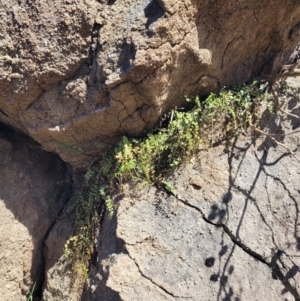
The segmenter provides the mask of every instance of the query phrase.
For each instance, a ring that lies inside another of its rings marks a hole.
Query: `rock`
[[[55,224],[45,242],[45,279],[42,291],[42,301],[67,300],[80,300],[81,293],[82,293],[80,289],[72,289],[73,285],[72,281],[71,266],[70,261],[64,253],[64,247],[66,242],[73,234],[73,219],[67,215],[62,218]],[[71,198],[70,202],[72,202]]]
[[[65,207],[64,214],[60,216],[60,217],[52,228],[45,241],[45,248],[44,252],[45,264],[45,278],[42,290],[42,301],[52,301],[56,300],[75,301],[80,299],[82,292],[82,288],[74,287],[74,278],[72,277],[71,262],[66,253],[65,252],[65,246],[68,239],[72,237],[74,231],[75,211],[71,208],[78,199],[79,192],[77,188],[80,187],[79,183],[82,183],[81,175],[75,174],[73,178],[74,181],[73,186],[73,193],[68,203]]]
[[[32,288],[34,282],[36,282],[36,288],[40,295],[40,286],[43,282],[44,274],[44,241],[57,217],[63,208],[71,189],[70,176],[65,165],[58,157],[42,151],[36,143],[21,135],[1,126],[0,131],[0,163],[1,167],[0,180],[0,278],[0,288],[1,300],[5,301],[12,300],[25,300]]]
[[[176,198],[154,188],[145,188],[138,192],[132,187],[125,189],[126,198],[115,200],[117,212],[112,220],[105,219],[99,237],[97,247],[97,258],[92,262],[90,277],[83,296],[84,301],[105,300],[146,300],[148,295],[154,300],[300,300],[300,266],[299,255],[300,249],[299,224],[300,160],[288,153],[286,148],[277,147],[267,136],[253,137],[250,132],[248,136],[241,136],[226,147],[222,145],[200,152],[196,160],[176,172],[170,180],[176,191]],[[267,118],[267,110],[259,126],[267,132],[275,134],[277,140],[296,152],[295,156],[299,156],[298,145],[300,134],[295,130],[300,126],[297,118],[290,116]],[[299,95],[298,98],[289,98],[286,105],[293,114],[299,114]]]
[[[0,121],[18,128],[38,141],[44,149],[58,153],[62,159],[78,169],[84,169],[86,161],[93,155],[100,154],[123,135],[137,136],[152,128],[163,112],[184,104],[184,96],[205,95],[224,86],[240,84],[264,73],[269,76],[285,62],[299,40],[299,3],[291,0],[285,1],[284,6],[280,0],[243,3],[235,0],[225,4],[220,0],[215,2],[188,0],[177,2],[166,0],[85,1],[81,0],[24,2],[14,1],[2,1],[0,9],[0,29],[2,33],[0,43],[0,84],[2,88],[0,99]]]
[[[287,59],[299,40],[299,20],[300,4],[296,1],[263,0],[259,3],[235,1],[194,1],[146,0],[102,1],[80,0],[28,1],[4,0],[0,5],[0,121],[33,138],[35,142],[2,126],[0,130],[1,171],[0,182],[0,229],[1,295],[3,300],[24,299],[36,282],[36,298],[46,301],[67,300],[147,300],[150,295],[153,300],[252,300],[300,300],[299,257],[299,161],[278,149],[270,139],[239,138],[230,148],[219,146],[208,152],[202,152],[196,162],[185,167],[179,176],[171,180],[178,191],[176,199],[152,188],[137,195],[127,193],[123,199],[116,198],[117,211],[113,219],[104,218],[96,243],[96,252],[91,261],[89,278],[83,293],[75,287],[70,272],[70,263],[63,251],[64,244],[73,232],[74,215],[64,215],[72,184],[66,165],[54,155],[41,150],[38,142],[44,150],[56,153],[75,170],[83,170],[91,158],[104,152],[123,135],[136,136],[142,135],[156,124],[163,113],[184,103],[184,96],[204,96],[225,86],[240,84],[261,75],[270,80]],[[261,127],[276,133],[276,139],[297,152],[299,135],[282,136],[299,127],[299,119],[291,116],[263,124],[271,119],[266,110],[263,115]],[[299,107],[295,99],[286,99],[292,114],[299,115]]]
[[[216,147],[214,151],[202,154],[197,163],[188,166],[175,181],[173,185],[178,188],[178,198],[203,213],[206,221],[223,227],[238,245],[273,269],[274,273],[294,296],[297,301],[300,297],[300,262],[297,258],[300,250],[299,225],[298,219],[299,207],[299,201],[300,161],[280,146],[275,147],[273,142],[265,136],[254,140],[249,137],[236,140],[230,148]],[[293,131],[300,126],[297,118],[289,116],[262,120],[261,127],[268,123],[265,131],[277,134],[276,139],[292,150],[298,150],[299,133]],[[200,177],[204,183],[201,190],[195,189],[194,185],[189,185],[191,176]],[[299,105],[295,105],[296,98],[290,98],[287,104],[292,113],[299,115]],[[296,157],[300,153],[296,151]]]
[[[117,216],[115,239],[110,246],[112,253],[107,254],[106,243],[98,248],[98,259],[92,271],[93,276],[86,290],[83,300],[146,300],[150,295],[153,300],[252,300],[255,293],[255,300],[264,300],[268,299],[277,300],[282,296],[287,300],[295,300],[290,292],[285,292],[285,287],[281,282],[274,278],[270,267],[245,251],[235,243],[231,239],[223,229],[205,221],[198,210],[151,188],[137,198],[125,198],[120,201]],[[100,236],[101,241],[106,241],[107,228],[112,226],[113,222],[106,221],[103,226],[104,234]],[[107,288],[103,289],[104,284]]]

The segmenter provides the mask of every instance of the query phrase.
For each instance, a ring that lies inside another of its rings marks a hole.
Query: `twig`
[[[210,122],[212,122],[211,131],[211,144],[215,143],[214,142],[214,122],[213,124],[214,119],[212,117],[212,121]]]
[[[174,116],[174,110],[171,111],[170,124],[173,120]]]
[[[300,119],[300,117],[294,114],[290,113],[286,111],[282,108],[284,104],[280,106],[279,101],[279,97],[277,92],[273,84],[271,87],[271,91],[274,98],[274,101],[276,109],[285,114],[294,118]]]
[[[292,155],[300,164],[300,160],[292,150],[284,144],[279,142],[273,137],[272,137],[273,135],[267,133],[258,128],[252,124],[250,124],[250,127],[256,132],[262,135],[269,137],[275,144],[284,148],[288,151],[290,155]]]
[[[300,119],[300,117],[294,114],[290,113],[286,111],[281,108],[279,110],[283,113],[294,118]]]
[[[277,74],[273,80],[273,84],[272,85],[276,84],[274,83],[281,79],[286,79],[292,77],[296,77],[300,76],[300,72],[296,72],[292,73],[287,73],[281,74]]]
[[[278,134],[267,134],[270,136],[286,136],[295,134],[300,132],[300,130],[296,131],[290,133]]]

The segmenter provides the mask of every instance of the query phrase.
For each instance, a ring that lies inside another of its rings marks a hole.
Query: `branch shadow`
[[[128,254],[125,245],[125,243],[122,239],[118,238],[116,233],[118,224],[117,213],[115,211],[113,217],[109,219],[108,214],[104,214],[100,224],[100,231],[98,236],[96,249],[90,264],[89,283],[85,287],[82,296],[81,301],[89,300],[90,301],[98,301],[100,297],[104,301],[122,301],[120,294],[112,289],[106,284],[110,276],[110,268],[115,262],[117,254]],[[117,195],[114,199],[114,204],[116,204],[124,197],[121,195]]]
[[[213,205],[207,217],[209,221],[217,225],[223,225],[227,228],[227,221],[230,220],[230,214],[229,205],[232,200],[233,195],[233,191],[240,194],[244,197],[244,203],[240,213],[239,220],[235,229],[228,229],[231,233],[235,242],[234,246],[229,250],[227,246],[223,244],[219,253],[220,268],[218,273],[210,275],[210,281],[215,282],[219,281],[219,290],[217,300],[228,301],[235,300],[239,300],[239,296],[233,292],[233,288],[229,284],[229,279],[234,270],[234,266],[231,264],[234,251],[238,245],[258,260],[269,266],[273,280],[280,280],[285,287],[282,291],[282,296],[289,291],[298,301],[300,297],[299,293],[295,287],[296,280],[295,276],[300,272],[300,264],[293,259],[300,256],[300,237],[297,229],[299,222],[299,198],[288,188],[283,179],[268,172],[268,167],[274,166],[280,164],[282,160],[291,155],[288,153],[276,154],[275,156],[270,154],[270,150],[275,146],[271,140],[266,137],[257,147],[258,137],[254,137],[244,148],[237,145],[238,139],[234,140],[230,150],[227,150],[227,161],[229,173],[228,184],[228,190],[224,194],[220,201],[222,205]],[[275,196],[269,194],[267,187],[269,179],[276,182],[283,191],[294,206],[295,215],[292,233],[293,233],[294,241],[289,242],[289,246],[296,246],[297,254],[289,254],[289,247],[283,250],[276,241],[276,234],[272,226],[269,222],[260,206],[256,196],[253,193],[257,185],[261,185],[262,178],[265,178],[265,189],[267,201],[270,205]],[[240,236],[241,231],[250,202],[253,206],[254,205],[262,222],[269,230],[271,234],[273,245],[273,254],[269,263],[266,258],[250,249]],[[255,154],[258,165],[252,180],[247,189],[241,187],[237,181],[240,170],[244,168],[243,166],[246,155],[254,149],[256,149]],[[276,121],[268,116],[268,112],[265,112],[263,122],[261,128],[268,128],[269,132],[277,134],[276,138],[280,141],[284,142],[284,126],[281,119]],[[222,269],[221,266],[221,260],[223,255],[229,252]],[[233,166],[233,159],[238,160],[235,172]],[[287,119],[293,124],[295,118],[287,116]],[[293,111],[293,114],[297,113],[300,115],[298,111]],[[298,188],[298,194],[300,194],[300,188]],[[297,150],[299,146],[298,144],[295,149]]]

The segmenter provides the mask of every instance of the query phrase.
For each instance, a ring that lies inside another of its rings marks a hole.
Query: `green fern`
[[[110,197],[106,197],[105,202],[106,210],[107,208],[109,217],[112,217],[114,212],[114,206]]]

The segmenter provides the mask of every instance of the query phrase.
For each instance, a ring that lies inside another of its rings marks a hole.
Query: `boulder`
[[[16,134],[1,125],[0,130],[0,164],[1,168],[0,179],[0,286],[1,301],[15,300],[26,300],[35,284],[36,292],[41,295],[40,287],[43,283],[45,263],[44,256],[44,242],[55,223],[71,193],[72,184],[70,176],[64,163],[56,156],[42,151],[39,145],[20,134]]]
[[[85,169],[84,164],[93,155],[100,154],[123,135],[137,136],[144,133],[155,125],[162,113],[184,103],[186,96],[205,95],[224,86],[240,84],[264,73],[270,77],[284,63],[299,40],[300,30],[299,2],[291,0],[283,2],[278,0],[246,1],[208,1],[184,0],[176,2],[168,0],[110,0],[106,1],[78,0],[32,1],[22,2],[14,0],[0,3],[0,85],[2,89],[0,97],[0,120],[19,129],[39,142],[45,150],[58,153],[62,159],[77,169]]]
[[[205,221],[200,211],[195,208],[176,199],[159,192],[154,189],[145,192],[137,198],[123,198],[119,204],[117,216],[114,251],[105,257],[107,244],[100,245],[98,249],[98,258],[97,263],[92,271],[92,276],[82,300],[120,300],[124,301],[135,300],[148,300],[150,295],[152,300],[205,300],[209,301],[224,300],[294,300],[293,296],[275,276],[269,266],[243,250],[223,229]],[[106,236],[102,236],[101,242],[106,241]],[[103,227],[109,227],[113,223],[107,223]]]

